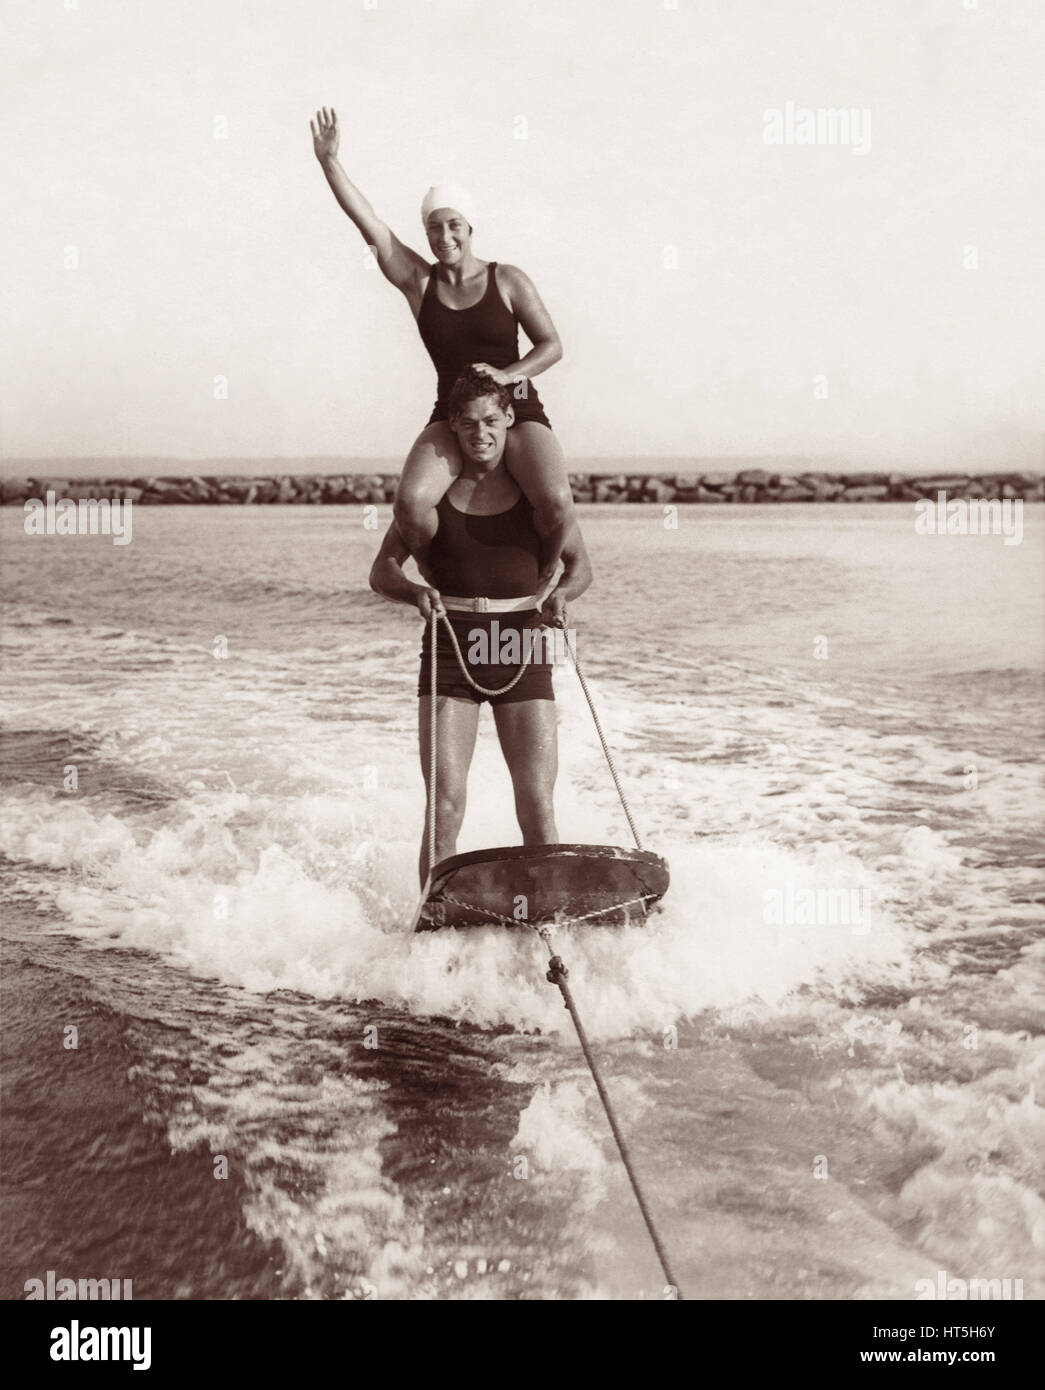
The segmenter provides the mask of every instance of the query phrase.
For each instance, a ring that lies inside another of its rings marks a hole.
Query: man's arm
[[[583,594],[590,586],[593,580],[592,568],[586,547],[578,525],[574,522],[566,538],[561,555],[564,565],[563,571],[555,587],[542,604],[541,611],[546,620],[554,625],[561,622],[566,604]]]
[[[370,572],[369,581],[371,588],[381,596],[417,607],[425,621],[429,620],[433,611],[440,611],[442,607],[441,598],[437,590],[429,586],[417,584],[408,578],[403,569],[403,565],[410,555],[394,520],[386,532]]]

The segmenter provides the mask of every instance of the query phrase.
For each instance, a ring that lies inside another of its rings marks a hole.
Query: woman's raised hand
[[[315,120],[310,121],[310,125],[316,157],[321,161],[326,158],[333,158],[337,154],[339,143],[339,130],[336,112],[333,108],[328,109],[324,107],[317,111]]]

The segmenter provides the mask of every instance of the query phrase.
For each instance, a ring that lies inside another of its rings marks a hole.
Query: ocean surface
[[[371,595],[365,580],[378,537],[357,507],[159,507],[136,511],[130,546],[99,537],[25,537],[20,508],[3,508],[3,1002],[6,1223],[0,1297],[21,1297],[28,1278],[132,1278],[134,1298],[663,1299],[664,1283],[539,941],[525,930],[409,935],[424,804],[416,732],[417,613]],[[1023,538],[918,536],[910,506],[681,508],[675,530],[653,505],[582,508],[596,584],[570,613],[582,661],[644,842],[670,860],[673,883],[660,913],[641,929],[560,928],[556,942],[685,1297],[709,1299],[915,1299],[920,1279],[1006,1279],[1028,1299],[1045,1295],[1045,895],[1042,881],[1043,507],[1026,505]],[[628,844],[626,825],[576,678],[567,666],[555,674],[560,720],[559,832],[566,841]],[[506,772],[484,711],[460,850],[518,842]]]

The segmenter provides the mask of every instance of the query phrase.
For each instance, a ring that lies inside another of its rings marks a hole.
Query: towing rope
[[[677,1300],[681,1300],[682,1294],[669,1262],[667,1254],[654,1222],[607,1092],[593,1055],[572,994],[567,983],[568,971],[560,956],[555,954],[547,928],[535,923],[535,929],[545,943],[549,953],[547,979],[559,989],[572,1020],[582,1049],[642,1216],[668,1286]]]
[[[461,671],[468,684],[479,693],[489,696],[498,696],[506,693],[516,685],[523,675],[528,664],[528,658],[524,646],[523,658],[518,671],[512,679],[505,685],[497,689],[488,689],[478,684],[471,675],[464,661],[458,642],[457,637],[446,613],[442,612],[442,617]]]
[[[682,1298],[681,1290],[672,1272],[666,1252],[655,1225],[572,995],[567,983],[568,971],[560,956],[555,953],[548,927],[542,923],[528,923],[545,944],[549,957],[546,978],[558,988],[571,1019],[642,1216],[670,1291],[676,1300]],[[468,683],[481,694],[491,695],[506,694],[521,678],[528,664],[525,651],[520,669],[509,683],[499,690],[487,690],[474,681],[466,666],[455,633],[442,606],[431,612],[429,734],[428,825],[428,880],[436,861],[437,674],[438,621],[442,617],[461,671]],[[642,845],[610,751],[585,679],[566,630],[567,619],[565,610],[556,625],[562,628],[566,645],[584,693],[616,788],[637,848],[641,850]],[[466,904],[446,894],[443,899],[513,926],[519,925],[514,919]],[[565,923],[581,922],[614,909],[603,908],[583,915],[565,919]],[[646,898],[658,896],[649,894],[614,906],[624,908],[640,902],[645,910]]]
[[[605,738],[600,721],[577,656],[572,648],[566,626],[566,615],[564,609],[562,625],[566,649],[572,661],[590,710],[598,736],[636,846],[639,850],[643,848],[628,802],[622,787],[612,755]]]

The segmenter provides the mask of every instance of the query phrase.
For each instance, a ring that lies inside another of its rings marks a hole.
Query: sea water
[[[373,596],[365,580],[379,537],[361,507],[140,508],[130,546],[101,537],[26,537],[19,508],[0,512],[4,549],[2,864],[9,1225],[0,1295],[18,1298],[31,1277],[132,1277],[135,1297],[663,1298],[660,1274],[539,939],[524,930],[409,935],[424,805],[415,720],[419,615]],[[1045,934],[1041,877],[1042,508],[1028,505],[1019,546],[991,536],[924,536],[908,505],[679,508],[632,505],[581,508],[596,583],[568,617],[643,843],[669,859],[673,883],[660,914],[642,929],[561,928],[555,940],[684,1293],[701,1298],[914,1298],[920,1279],[1019,1278],[1026,1298],[1045,1294]],[[560,747],[557,818],[564,841],[629,844],[629,832],[576,676],[556,670]],[[507,773],[484,710],[460,850],[518,842]]]

